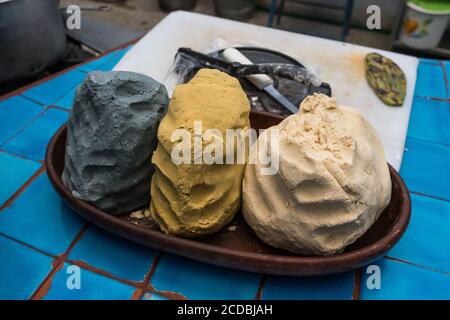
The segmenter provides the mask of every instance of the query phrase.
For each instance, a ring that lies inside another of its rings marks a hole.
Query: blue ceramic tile
[[[450,275],[432,271],[424,268],[400,262],[387,259],[382,259],[375,263],[380,267],[381,277],[381,289],[368,289],[367,282],[369,275],[364,271],[361,285],[361,299],[370,300],[389,300],[394,299],[403,300],[450,299]]]
[[[114,69],[114,68],[120,60],[121,60],[131,47],[129,47],[122,50],[116,55],[113,56],[112,59],[108,60],[106,63],[101,66],[101,70],[104,71],[110,71]]]
[[[410,223],[406,232],[400,241],[388,254],[390,256],[450,273],[450,202],[412,194],[411,196],[412,202],[412,214]]]
[[[441,62],[440,60],[430,59],[424,58],[420,58],[420,62],[422,63],[435,64],[439,65]]]
[[[63,268],[56,273],[52,281],[48,292],[44,297],[45,300],[129,300],[136,289],[133,287],[84,269],[76,267],[79,271],[79,289],[73,286],[76,282],[73,280],[78,271],[75,271],[69,268],[70,264],[65,264]],[[69,282],[71,286],[67,286]]]
[[[142,300],[170,300],[164,297],[159,295],[152,292],[148,292],[143,295]]]
[[[84,65],[78,69],[84,72],[99,71],[109,71],[113,69],[115,65],[119,62],[132,46],[127,47],[127,48],[114,51],[104,56]]]
[[[327,276],[313,277],[281,277],[269,276],[266,280],[262,293],[262,299],[287,300],[351,300],[354,287],[355,276],[353,272],[349,272],[347,273]]]
[[[415,97],[413,103],[412,110],[408,127],[408,131],[407,136],[415,138],[422,139],[434,142],[450,145],[450,103],[443,101],[439,101],[424,99],[426,98]]]
[[[1,179],[0,190],[0,207],[38,170],[42,166],[39,163],[29,160],[22,159],[8,154],[4,152],[0,152],[0,175]]]
[[[446,69],[447,76],[449,75],[450,69],[450,60],[444,60],[443,63]]]
[[[59,195],[55,192],[48,179],[47,175],[44,173],[35,179],[9,207],[0,212],[0,232],[31,245],[51,254],[56,255],[65,252],[81,229],[85,222],[64,205]]]
[[[43,83],[31,88],[23,93],[23,95],[46,106],[50,106],[83,81],[86,76],[86,74],[76,69],[75,69]]]
[[[72,250],[69,256],[69,260],[81,260],[92,266],[106,271],[122,279],[137,281],[143,281],[152,263],[158,252],[152,249],[132,242],[103,230],[96,227],[90,227]]]
[[[2,148],[14,154],[20,155],[33,160],[39,161],[44,159],[47,146],[52,136],[69,118],[69,112],[53,108],[49,108],[40,116],[14,138],[6,143]]]
[[[42,282],[51,270],[53,259],[7,238],[0,236],[0,299],[4,300],[6,299],[10,300],[29,299],[34,292]]]
[[[433,64],[425,63],[419,63],[416,82],[415,91],[415,95],[426,97],[445,98],[447,97],[445,85],[444,70],[442,66]]]
[[[412,191],[450,200],[450,190],[449,186],[450,176],[450,167],[449,163],[450,155],[450,147],[444,145],[418,140],[411,138],[407,138],[406,143],[406,148],[403,157],[400,173],[404,180],[409,190]]]
[[[164,254],[159,263],[151,279],[152,285],[159,291],[168,291],[180,294],[190,299],[255,299],[257,294],[261,276],[257,274],[250,273],[224,268],[214,266],[172,255]]]
[[[68,110],[72,108],[73,102],[75,95],[76,91],[79,86],[77,86],[77,87],[71,90],[67,93],[60,99],[54,103],[55,106],[63,108],[68,109]]]
[[[116,51],[114,51],[97,59],[94,60],[79,67],[79,70],[85,72],[89,72],[97,70],[106,71],[101,67],[104,65],[116,55],[118,54],[120,50]]]
[[[45,109],[43,107],[24,98],[19,96],[15,96],[0,102],[0,145],[4,144],[9,139],[15,135],[18,131],[27,125]]]

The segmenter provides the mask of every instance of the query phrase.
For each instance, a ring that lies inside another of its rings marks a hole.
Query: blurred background
[[[129,42],[141,36],[150,30],[173,10],[185,10],[242,21],[249,23],[301,33],[429,58],[448,59],[450,55],[450,35],[448,23],[450,12],[450,0],[247,0],[59,0],[0,0],[0,94],[3,94]],[[82,29],[68,30],[66,26],[67,19],[70,15],[66,9],[72,5],[80,6]],[[379,6],[381,14],[381,29],[368,30],[366,22],[369,16],[366,9],[371,5]]]

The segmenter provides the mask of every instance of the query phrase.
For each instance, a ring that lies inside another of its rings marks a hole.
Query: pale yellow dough
[[[258,138],[257,144],[266,143],[269,131],[279,130],[279,172],[274,175],[261,175],[261,164],[247,164],[243,185],[243,208],[244,218],[262,240],[275,247],[285,249],[298,254],[315,255],[329,255],[342,252],[344,248],[355,241],[370,228],[390,201],[391,191],[391,180],[382,144],[374,129],[364,117],[353,108],[337,106],[335,100],[321,94],[307,97],[301,104],[299,113],[289,116],[278,125],[269,129]]]
[[[249,118],[250,106],[246,95],[237,79],[217,70],[209,69],[201,69],[189,83],[178,86],[175,90],[166,115],[161,121],[158,131],[158,146],[152,158],[155,169],[151,184],[151,200],[150,211],[152,218],[158,222],[160,227],[164,232],[186,237],[193,237],[216,232],[231,220],[240,206],[241,198],[241,188],[245,164],[182,164],[176,165],[171,159],[171,153],[176,143],[171,141],[171,135],[175,129],[187,129],[192,135],[194,131],[194,121],[202,121],[202,129],[218,129],[225,136],[225,129],[245,129],[250,127]]]

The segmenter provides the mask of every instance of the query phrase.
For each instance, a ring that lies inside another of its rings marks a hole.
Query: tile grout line
[[[155,289],[151,290],[147,290],[147,292],[155,293],[169,300],[189,300],[188,298],[181,294],[176,292],[168,291],[159,291]]]
[[[43,165],[22,185],[9,199],[7,199],[0,207],[0,215],[3,210],[7,208],[25,191],[28,186],[44,172],[45,172],[45,166]]]
[[[413,98],[417,98],[425,100],[429,100],[443,102],[450,102],[450,98],[443,98],[428,96],[423,96],[416,94],[414,94]]]
[[[449,91],[448,80],[445,66],[442,60],[440,61],[440,65],[442,69],[444,77],[444,79],[446,94],[447,98],[450,98],[449,95]]]
[[[142,300],[142,298],[145,292],[145,290],[141,288],[136,288],[133,292],[133,293],[129,300],[138,300],[136,301]]]
[[[445,147],[450,147],[450,144],[446,144],[441,142],[434,141],[426,139],[414,137],[409,135],[407,135],[406,138],[409,139],[410,139],[425,143],[429,143],[435,145],[439,145]]]
[[[44,116],[46,112],[50,109],[54,109],[64,111],[70,113],[70,110],[69,110],[59,107],[51,105],[51,106],[46,107],[36,116],[28,123],[23,127],[20,129],[12,136],[2,143],[0,145],[0,152],[4,152],[21,159],[28,160],[40,163],[42,164],[45,160],[37,160],[29,158],[26,157],[21,155],[10,152],[4,148],[7,144],[16,138],[35,123],[37,120]]]
[[[54,109],[67,112],[69,113],[72,111],[69,109],[67,109],[63,107],[58,106],[51,104],[53,105],[50,105],[46,108],[50,109]]]
[[[150,280],[153,275],[160,260],[164,252],[160,251],[159,251],[157,255],[152,262],[148,271],[144,278],[144,281],[142,282],[143,286],[143,288],[137,288],[132,297],[131,296],[131,300],[141,300],[144,295],[147,291],[146,290],[147,287],[149,287]]]
[[[20,97],[28,101],[38,105],[44,108],[48,107],[43,103],[36,100],[23,94],[24,93],[19,93],[21,94],[16,95],[16,97]]]
[[[158,266],[161,259],[164,254],[164,252],[160,250],[158,254],[153,261],[149,271],[147,275],[148,276],[147,283],[145,284],[149,285],[152,277],[156,270],[157,266]]]
[[[70,264],[79,266],[81,268],[86,270],[116,281],[120,282],[127,285],[131,286],[135,288],[140,288],[144,289],[143,282],[136,281],[132,280],[124,279],[120,277],[116,276],[105,270],[98,268],[87,263],[81,260],[77,260],[65,259],[65,262],[70,263]]]
[[[352,294],[352,300],[360,300],[361,292],[362,271],[362,268],[359,268],[354,271],[354,286]]]
[[[4,233],[0,232],[0,236],[10,240],[26,247],[28,247],[27,248],[42,254],[49,257],[53,258],[57,258],[57,256],[50,253],[44,251],[25,242],[10,236]]]
[[[53,105],[62,99],[73,90],[77,88],[84,80],[83,78],[83,80],[72,87],[66,91],[60,96],[59,96],[52,101],[52,102],[47,105],[47,104],[40,102],[30,97],[25,96],[23,93],[19,94],[19,96],[26,98],[32,102],[43,106],[47,109],[53,107],[51,106],[55,107],[57,106]],[[80,71],[78,72],[81,72],[85,76],[86,74],[82,72]],[[74,71],[78,71],[76,70],[71,70]]]
[[[151,283],[151,278],[155,272],[158,266],[160,261],[164,254],[164,251],[160,251],[160,252],[157,258],[155,258],[151,271],[151,276],[149,273],[149,280],[145,288],[146,292],[152,292],[172,300],[181,300],[182,298],[186,299],[185,297],[178,293],[167,291],[161,291],[155,288]]]
[[[38,285],[37,289],[33,292],[31,296],[28,300],[41,300],[47,293],[50,288],[53,278],[56,273],[61,270],[64,264],[62,260],[62,259],[57,257],[52,261],[51,266],[52,266],[50,271],[46,276],[42,282]]]
[[[450,276],[450,272],[447,272],[442,270],[436,269],[432,267],[426,266],[412,262],[405,260],[397,258],[391,256],[385,255],[384,258],[401,263],[402,263],[414,266],[428,270],[434,272],[442,274],[448,276]]]
[[[160,260],[163,256],[165,253],[164,251],[160,251],[160,255],[158,260],[156,262],[156,257],[155,259],[152,273],[150,277],[149,278],[149,282],[145,288],[146,292],[156,293],[157,294],[170,300],[188,300],[188,298],[179,293],[170,291],[160,290],[156,289],[150,282],[151,278],[156,270],[159,264]]]
[[[28,161],[31,161],[43,165],[44,160],[35,160],[18,154],[10,152],[10,151],[3,149],[0,148],[0,153],[4,153],[9,155],[13,157]]]
[[[448,200],[448,199],[435,196],[429,195],[424,193],[413,191],[408,191],[412,194],[419,195],[425,197],[426,197],[437,200],[448,202],[450,202],[450,200]]]
[[[262,274],[261,277],[258,289],[256,295],[255,299],[258,300],[262,300],[263,291],[267,277],[267,275],[266,274]]]
[[[64,96],[70,92],[75,87],[73,87],[64,92],[62,95],[55,98],[54,101],[48,104],[45,103],[35,99],[35,98],[28,96],[24,92],[29,90],[24,90],[24,91],[19,93],[15,96],[20,97],[21,97],[31,102],[39,105],[45,107],[43,108],[48,108],[51,104],[61,100]],[[43,84],[49,81],[58,78],[56,77],[52,79],[50,79],[40,84]],[[68,73],[72,71],[77,71],[75,70],[70,70]],[[62,73],[61,76],[63,75]]]
[[[76,244],[82,237],[91,224],[86,223],[81,229],[77,235],[64,253],[60,256],[56,257],[53,261],[52,266],[53,266],[51,270],[32,295],[29,300],[40,300],[45,297],[49,290],[51,286],[54,277],[56,273],[62,269],[70,252]]]
[[[28,128],[38,119],[45,114],[45,112],[48,110],[45,106],[44,109],[38,114],[28,123],[23,127],[21,128],[9,138],[7,140],[0,144],[0,147],[4,148],[3,147],[14,139]]]
[[[62,99],[62,98],[73,90],[76,89],[79,84],[76,84],[76,85],[63,94],[62,96],[57,98],[54,102],[47,105],[32,98],[22,94],[16,95],[16,97],[20,97],[25,99],[35,104],[44,108],[45,109],[54,108],[61,109],[65,111],[68,111],[65,108],[56,106],[55,103],[56,103]]]

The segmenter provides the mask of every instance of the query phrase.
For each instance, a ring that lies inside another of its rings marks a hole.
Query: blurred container
[[[413,0],[408,1],[399,38],[402,43],[412,48],[423,49],[430,49],[438,46],[444,32],[445,32],[449,18],[450,12],[450,0]]]
[[[215,10],[217,16],[229,19],[238,20],[242,21],[250,19],[254,15],[255,9],[255,0],[215,0]]]
[[[194,9],[196,4],[196,0],[159,0],[159,4],[161,9],[167,12],[169,12],[179,10],[192,10]]]
[[[58,60],[64,53],[66,46],[66,38],[65,29],[59,6],[59,0],[8,0],[6,1],[0,1],[0,83],[16,80],[33,76],[45,69]]]

